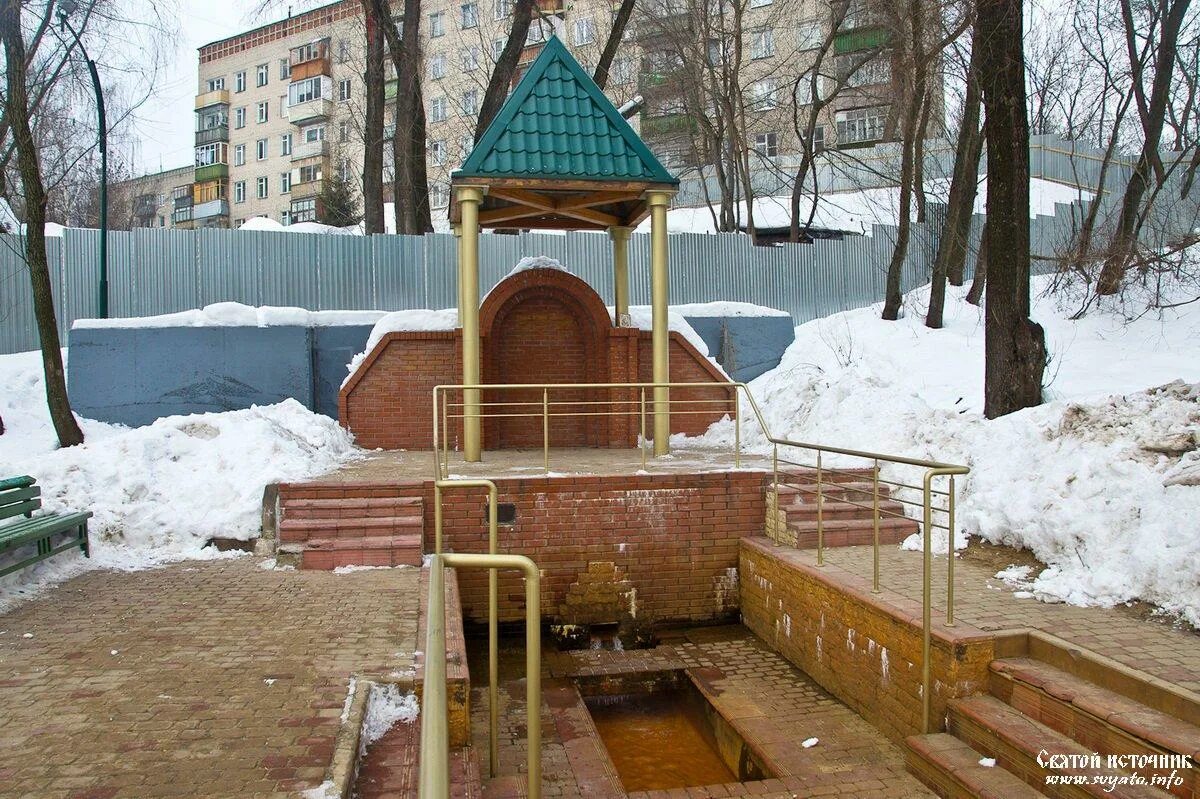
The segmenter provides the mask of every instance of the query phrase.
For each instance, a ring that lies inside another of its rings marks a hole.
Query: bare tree
[[[362,177],[363,215],[364,232],[368,235],[385,233],[383,188],[385,91],[384,78],[384,37],[380,21],[380,0],[362,0],[365,25],[365,66],[364,70],[365,108],[363,127],[363,139],[364,147]]]
[[[511,25],[502,51],[495,63],[479,109],[474,136],[476,144],[504,103],[517,68],[521,53],[525,46],[531,22],[537,13],[537,6],[534,0],[516,0]]]
[[[1043,329],[1030,319],[1029,139],[1023,45],[1022,0],[978,0],[975,45],[980,51],[978,62],[983,105],[987,120],[988,183],[988,223],[984,234],[988,260],[985,307],[985,355],[984,414],[991,419],[1041,403],[1046,353]]]
[[[620,45],[623,40],[630,20],[635,8],[636,0],[621,0],[618,10],[614,17],[611,29],[595,69],[593,78],[598,87],[604,90],[607,86],[610,71]]]

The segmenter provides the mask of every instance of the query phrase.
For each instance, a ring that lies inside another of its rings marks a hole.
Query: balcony
[[[291,160],[294,162],[310,158],[324,157],[329,155],[329,147],[328,142],[324,140],[310,142],[304,142],[294,145],[292,151]]]
[[[157,195],[140,195],[134,198],[133,207],[133,215],[139,217],[154,216],[157,212],[159,201]]]
[[[228,178],[229,172],[229,164],[221,163],[202,166],[196,166],[194,179],[196,183],[200,183]]]
[[[334,104],[332,100],[325,98],[318,98],[288,106],[288,118],[295,126],[327,119],[331,116]]]
[[[857,52],[869,49],[885,47],[889,40],[889,31],[882,27],[860,27],[848,30],[845,26],[836,34],[834,44],[834,52],[839,55],[847,53]]]
[[[290,74],[290,80],[296,81],[322,75],[331,76],[331,61],[329,55],[329,40],[322,40],[291,49],[289,54]]]
[[[198,111],[213,106],[220,105],[224,105],[228,106],[230,102],[230,94],[228,89],[221,89],[197,95],[195,101],[195,109]]]
[[[301,183],[293,183],[290,192],[290,198],[293,203],[301,200],[319,196],[322,192],[324,187],[324,180],[317,180]]]
[[[202,130],[196,131],[195,138],[195,146],[200,146],[213,143],[229,141],[229,129],[227,123]]]
[[[214,217],[229,215],[229,205],[227,200],[223,199],[215,199],[210,201],[198,204],[194,206],[193,217],[196,220],[205,220]]]
[[[172,213],[172,225],[179,227],[190,227],[193,220],[193,209],[190,205],[183,208],[176,208]]]

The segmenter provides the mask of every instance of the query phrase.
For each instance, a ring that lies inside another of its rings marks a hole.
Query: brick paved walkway
[[[1139,617],[1129,608],[1084,608],[1015,597],[1013,588],[993,576],[996,570],[973,560],[959,558],[955,565],[955,616],[959,620],[987,631],[1026,628],[1039,629],[1189,690],[1200,692],[1200,633],[1182,626]],[[919,601],[921,592],[922,554],[886,547],[881,549],[881,587]],[[864,547],[826,549],[825,562],[834,569],[840,568],[870,580],[872,566],[871,549]],[[932,597],[936,620],[944,617],[946,590],[946,558],[934,557]]]
[[[703,675],[722,714],[738,719],[741,731],[787,772],[774,779],[753,783],[630,794],[631,799],[706,799],[710,797],[762,796],[771,799],[824,796],[901,799],[932,795],[904,770],[903,753],[854,712],[835,699],[741,627],[699,628],[653,650],[617,653],[602,651],[546,654],[544,665],[543,747],[544,795],[550,799],[595,799],[621,795],[603,768],[587,768],[592,742],[577,737],[583,728],[570,714],[582,712],[564,702],[565,679],[571,675],[690,668]],[[525,764],[523,660],[518,648],[506,649],[502,641],[500,776],[523,773]],[[486,772],[487,731],[486,666],[486,646],[472,649],[472,717],[474,742]],[[820,739],[817,745],[806,750],[800,743],[811,736]]]
[[[139,573],[89,572],[0,617],[0,796],[48,799],[187,797],[283,797],[320,783],[330,758],[351,674],[410,669],[417,624],[417,569],[374,570],[343,574],[262,570],[256,558],[187,563]]]

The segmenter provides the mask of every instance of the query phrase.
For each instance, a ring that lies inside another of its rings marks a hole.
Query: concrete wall
[[[368,324],[339,327],[312,328],[292,326],[262,327],[85,328],[71,330],[69,342],[68,390],[74,410],[83,417],[138,427],[170,415],[225,411],[276,403],[290,397],[318,412],[337,418],[337,394],[351,358],[364,347],[371,329]]]
[[[794,324],[790,316],[758,317],[688,317],[686,319],[706,344],[710,353],[736,382],[749,382],[779,364],[786,349],[794,340]]]

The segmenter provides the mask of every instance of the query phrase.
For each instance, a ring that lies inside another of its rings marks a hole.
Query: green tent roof
[[[679,181],[668,173],[600,89],[556,37],[550,37],[454,178],[517,178],[601,181],[637,181],[677,185]]]

